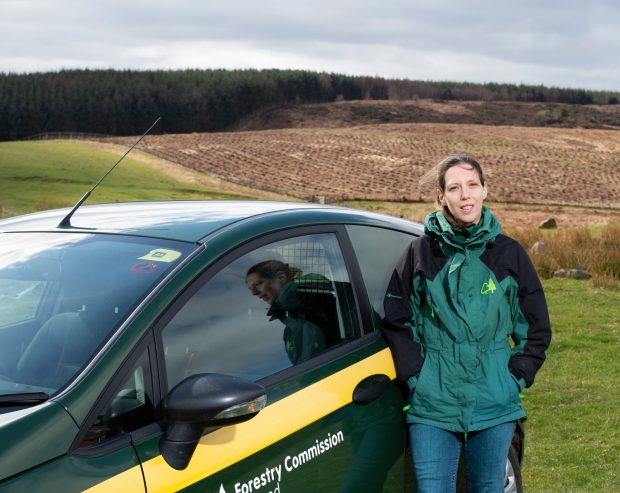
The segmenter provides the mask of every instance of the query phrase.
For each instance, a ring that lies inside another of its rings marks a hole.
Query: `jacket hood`
[[[439,211],[432,212],[426,218],[424,224],[426,233],[439,239],[444,243],[458,250],[484,247],[496,237],[501,231],[501,225],[487,207],[483,206],[481,219],[478,224],[462,229],[454,228],[448,221],[444,214]]]

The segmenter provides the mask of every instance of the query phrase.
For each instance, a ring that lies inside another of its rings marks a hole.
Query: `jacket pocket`
[[[431,368],[433,359],[436,359],[437,354],[435,352],[427,351],[420,371],[415,382],[415,387],[410,389],[413,391],[411,402],[412,406],[416,407],[420,405],[420,399],[427,394],[428,385],[432,385],[433,375],[432,376],[433,371]]]
[[[458,375],[451,360],[437,350],[428,350],[412,397],[412,411],[414,415],[431,419],[451,420],[456,417],[459,406],[454,394],[455,384],[458,380]]]
[[[517,388],[517,394],[520,394],[524,389],[526,385],[524,380],[522,379],[517,379],[517,378],[509,369],[509,373],[513,380]]]
[[[482,364],[482,381],[478,391],[477,406],[477,410],[481,418],[489,419],[514,412],[519,406],[519,388],[518,384],[510,372],[508,366],[508,361],[510,354],[510,350],[506,349],[484,353]]]

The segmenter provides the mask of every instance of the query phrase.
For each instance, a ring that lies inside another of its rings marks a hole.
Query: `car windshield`
[[[52,394],[70,382],[154,286],[196,246],[191,244],[163,240],[114,235],[72,233],[7,233],[0,235],[0,361],[0,396],[4,395],[6,400],[11,395],[23,396]]]

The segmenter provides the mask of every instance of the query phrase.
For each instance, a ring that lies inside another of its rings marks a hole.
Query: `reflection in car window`
[[[81,447],[92,447],[121,434],[133,431],[152,422],[154,418],[153,398],[148,353],[146,349],[131,370],[129,376],[115,393],[111,401],[97,417],[81,443]]]
[[[414,235],[392,230],[374,227],[355,225],[348,225],[347,229],[355,251],[375,315],[382,319],[384,313],[383,302],[388,283],[399,258],[415,237]]]
[[[207,372],[230,374],[256,380],[312,358],[359,336],[359,326],[350,282],[335,235],[331,234],[316,234],[283,240],[257,249],[235,260],[210,278],[186,303],[163,330],[162,336],[169,389],[191,374]]]
[[[91,358],[96,350],[158,282],[195,247],[184,243],[100,234],[70,233],[16,233],[1,235],[2,255],[0,262],[0,394],[41,391],[51,394],[69,382]]]
[[[44,280],[36,280],[0,279],[0,320],[3,325],[8,325],[23,321],[29,320],[34,318],[42,298],[47,282]]]

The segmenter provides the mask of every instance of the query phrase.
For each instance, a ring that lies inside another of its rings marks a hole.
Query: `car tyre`
[[[506,469],[504,487],[504,493],[523,493],[521,466],[518,457],[516,450],[511,446],[509,450],[508,459],[506,465]]]

